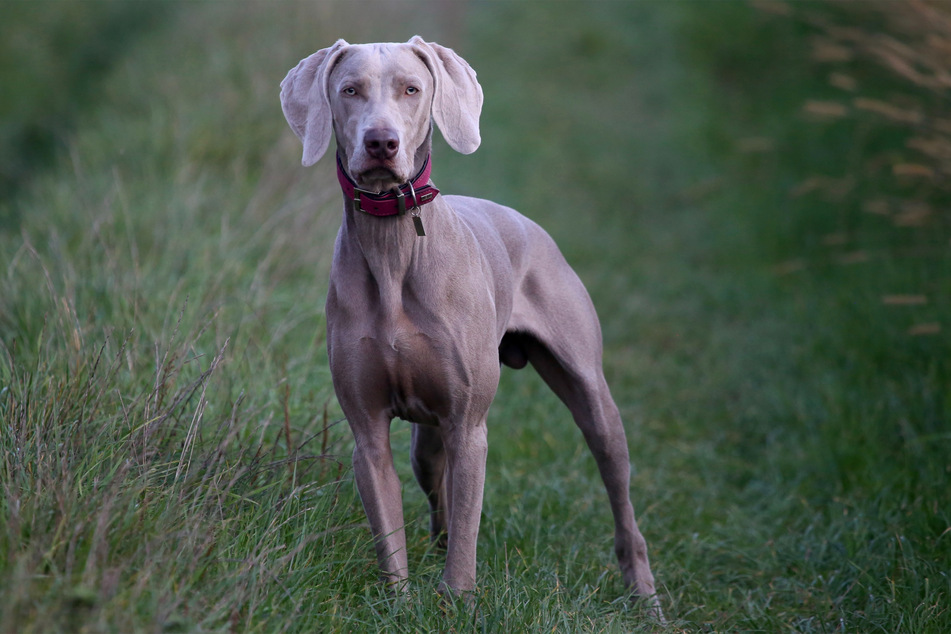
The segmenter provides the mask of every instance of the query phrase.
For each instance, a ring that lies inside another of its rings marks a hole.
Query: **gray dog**
[[[432,539],[449,539],[441,589],[468,596],[476,584],[476,550],[483,496],[487,448],[486,416],[499,384],[500,362],[517,369],[531,363],[572,414],[596,460],[607,491],[615,523],[615,549],[625,583],[659,612],[645,540],[639,532],[629,496],[630,464],[624,429],[603,374],[601,332],[595,309],[583,285],[544,230],[514,210],[486,200],[440,194],[429,180],[433,119],[451,148],[468,155],[480,145],[479,122],[483,96],[474,71],[452,50],[416,37],[405,43],[350,45],[342,40],[302,60],[281,83],[281,103],[288,123],[303,143],[303,164],[310,167],[327,151],[332,131],[337,139],[338,180],[344,193],[344,216],[336,241],[326,307],[329,358],[335,392],[355,438],[353,462],[357,486],[371,527],[384,581],[405,588],[408,570],[400,486],[388,437],[395,416],[412,422],[412,469],[430,504]]]

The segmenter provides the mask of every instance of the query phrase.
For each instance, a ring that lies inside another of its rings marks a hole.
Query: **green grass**
[[[803,100],[833,96],[824,69],[807,60],[812,27],[734,2],[468,3],[458,16],[432,5],[257,3],[182,4],[118,51],[51,166],[39,165],[0,217],[19,220],[0,232],[0,631],[585,631],[647,631],[656,628],[626,599],[611,551],[612,525],[595,467],[566,411],[531,372],[506,372],[490,417],[490,453],[479,557],[479,612],[443,604],[435,594],[442,558],[428,548],[424,500],[408,469],[409,425],[394,423],[415,588],[409,601],[392,601],[376,583],[375,559],[349,466],[350,438],[333,397],[325,357],[322,306],[340,203],[330,164],[300,168],[300,148],[280,113],[276,85],[298,59],[342,36],[351,41],[405,40],[415,32],[454,46],[476,69],[486,94],[481,151],[465,158],[437,145],[434,178],[443,191],[484,196],[515,206],[547,227],[588,285],[603,321],[606,372],[627,424],[634,466],[634,501],[672,631],[943,632],[951,630],[951,469],[948,222],[941,214],[925,227],[901,227],[862,208],[869,199],[898,201],[931,194],[895,184],[868,168],[869,159],[895,151],[900,137],[871,118],[818,124],[801,115]],[[816,175],[853,180],[846,193],[796,188]],[[894,305],[883,296],[925,294],[926,304]],[[886,92],[890,82],[861,66],[863,81]],[[937,323],[938,334],[917,334],[916,325]]]
[[[4,20],[0,28],[0,75],[5,83],[4,98],[0,104],[0,198],[12,197],[28,182],[33,171],[46,165],[64,147],[77,115],[85,105],[95,102],[98,84],[138,35],[159,23],[170,7],[168,3],[133,4],[119,0],[101,0],[95,3],[56,3],[10,2],[4,6]],[[0,214],[0,226],[6,228],[14,224],[15,218]]]

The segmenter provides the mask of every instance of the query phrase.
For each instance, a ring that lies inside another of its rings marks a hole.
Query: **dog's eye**
[[[418,87],[412,86],[408,86],[405,91],[407,95],[413,95],[417,94],[419,91]]]
[[[345,87],[342,92],[346,95],[351,96],[357,95],[356,94],[356,89],[353,87]]]

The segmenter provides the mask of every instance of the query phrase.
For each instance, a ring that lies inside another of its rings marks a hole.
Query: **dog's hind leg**
[[[630,498],[630,466],[628,445],[618,409],[613,401],[600,364],[600,354],[592,354],[591,347],[567,346],[562,357],[557,357],[548,346],[532,335],[519,334],[514,341],[523,349],[529,361],[548,385],[568,407],[594,457],[607,492],[615,524],[615,549],[624,581],[638,596],[644,598],[660,614],[653,577],[649,564],[646,542],[638,528]],[[572,350],[586,349],[584,353],[571,358]]]
[[[416,424],[412,425],[412,435],[411,461],[414,474],[429,503],[430,509],[430,533],[432,541],[441,549],[445,549],[447,544],[446,477],[446,452],[443,444],[441,431],[438,427]]]

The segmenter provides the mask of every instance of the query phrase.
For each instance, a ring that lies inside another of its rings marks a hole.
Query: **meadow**
[[[823,2],[376,2],[344,2],[18,3],[0,30],[0,82],[18,95],[3,104],[0,148],[0,632],[628,632],[632,631],[951,632],[951,242],[948,86],[929,51],[951,50],[951,16],[916,2],[904,14]],[[301,58],[336,41],[404,41],[415,33],[455,48],[477,70],[485,95],[481,149],[465,157],[436,142],[433,180],[445,192],[484,196],[515,207],[547,228],[587,285],[603,322],[606,374],[626,423],[633,467],[632,496],[669,624],[658,625],[627,599],[613,556],[610,514],[593,460],[566,410],[531,371],[505,371],[490,417],[487,483],[480,538],[478,610],[447,604],[435,594],[442,558],[428,546],[426,503],[409,470],[409,424],[394,420],[393,440],[402,482],[414,589],[408,601],[394,601],[379,587],[372,545],[350,470],[351,438],[333,395],[325,357],[323,302],[341,202],[330,161],[302,169],[299,144],[279,110],[278,83]]]

